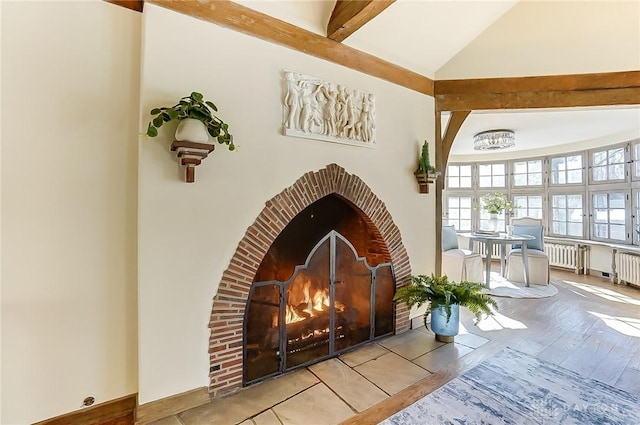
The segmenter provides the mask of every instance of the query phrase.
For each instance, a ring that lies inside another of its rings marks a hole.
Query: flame
[[[306,281],[302,288],[302,296],[296,298],[301,301],[298,306],[306,304],[306,306],[301,312],[305,314],[300,314],[298,310],[291,305],[287,304],[285,308],[285,323],[288,324],[299,322],[318,315],[318,313],[329,310],[330,306],[330,297],[327,289],[319,289],[311,294],[311,281]],[[345,309],[345,305],[337,301],[334,303],[336,312],[343,312]],[[274,314],[272,321],[272,327],[278,326],[278,315]],[[324,332],[324,330],[314,332]],[[300,294],[300,289],[297,293]]]

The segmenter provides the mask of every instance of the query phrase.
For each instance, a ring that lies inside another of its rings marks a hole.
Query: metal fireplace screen
[[[359,257],[353,245],[343,236],[335,231],[331,231],[312,249],[303,265],[298,265],[290,279],[283,281],[266,281],[254,283],[249,294],[244,323],[244,385],[334,356],[351,348],[392,333],[394,328],[394,305],[392,301],[395,288],[395,281],[391,264],[386,262],[370,268],[365,257]]]

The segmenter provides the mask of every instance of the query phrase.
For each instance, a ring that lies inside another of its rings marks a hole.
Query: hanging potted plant
[[[414,174],[419,185],[419,193],[429,193],[429,184],[433,183],[440,173],[435,167],[431,165],[429,155],[429,146],[427,141],[425,140],[421,150],[421,154],[419,157],[418,166]]]
[[[165,123],[174,120],[180,120],[175,133],[175,140],[171,145],[171,150],[175,151],[181,165],[185,166],[185,181],[191,183],[195,181],[195,166],[199,165],[214,149],[216,145],[208,143],[210,137],[214,138],[221,144],[226,144],[230,151],[235,150],[232,134],[229,132],[228,125],[213,113],[218,111],[216,105],[209,101],[204,100],[203,95],[198,92],[192,92],[191,94],[180,99],[177,104],[169,107],[160,107],[154,108],[149,112],[155,117],[148,123],[147,136],[155,138],[158,134],[158,129]]]
[[[394,301],[401,301],[406,303],[409,308],[415,306],[420,307],[424,304],[428,305],[423,317],[424,324],[427,328],[427,319],[431,314],[431,330],[435,333],[437,341],[448,342],[453,342],[454,338],[458,333],[459,325],[459,306],[465,306],[475,315],[477,322],[481,319],[483,314],[489,315],[493,314],[492,308],[497,310],[497,303],[488,295],[481,292],[484,287],[480,284],[474,282],[464,281],[457,283],[448,281],[447,275],[439,276],[416,275],[411,277],[411,283],[407,286],[398,289],[394,297]]]
[[[165,123],[174,120],[180,120],[175,136],[176,140],[203,143],[208,142],[209,136],[216,139],[221,144],[226,144],[232,152],[235,148],[232,135],[228,130],[228,125],[213,113],[218,111],[216,105],[209,101],[205,101],[202,94],[197,92],[193,92],[188,96],[181,98],[178,103],[170,107],[160,107],[154,108],[149,112],[156,117],[149,122],[146,134],[150,137],[158,136],[158,129]]]

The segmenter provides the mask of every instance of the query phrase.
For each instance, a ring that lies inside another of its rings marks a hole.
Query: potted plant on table
[[[195,167],[214,150],[215,145],[208,143],[210,137],[217,139],[218,143],[226,145],[231,152],[236,149],[227,124],[213,113],[218,111],[216,105],[204,99],[202,94],[194,91],[188,96],[182,97],[174,106],[153,108],[150,112],[155,117],[148,123],[147,136],[154,137],[158,135],[158,129],[165,123],[175,120],[180,120],[175,133],[175,140],[171,146],[171,150],[176,152],[180,164],[185,166],[185,180],[190,183],[195,181]]]
[[[428,305],[423,317],[425,326],[427,328],[427,319],[431,314],[431,330],[435,333],[437,341],[448,342],[453,342],[454,338],[458,333],[459,323],[459,306],[465,306],[475,315],[476,320],[480,320],[483,314],[489,315],[493,314],[492,308],[497,310],[497,303],[488,295],[481,292],[484,287],[476,282],[462,281],[458,283],[449,281],[447,275],[437,276],[422,275],[412,276],[410,285],[398,289],[394,297],[394,301],[401,301],[406,303],[410,309],[414,306],[420,307],[424,304]]]

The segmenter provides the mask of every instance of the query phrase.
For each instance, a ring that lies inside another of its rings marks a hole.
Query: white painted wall
[[[79,409],[84,398],[92,394],[99,403],[137,392],[136,338],[136,173],[141,15],[99,0],[80,2],[2,2],[2,137],[1,180],[2,272],[2,425],[27,424]]]
[[[151,107],[170,105],[193,90],[200,91],[217,105],[221,116],[231,127],[238,149],[234,153],[221,146],[196,169],[196,183],[183,183],[183,172],[169,148],[175,126],[163,129],[156,139],[140,138],[139,170],[139,401],[144,403],[191,389],[208,385],[208,324],[213,298],[222,274],[244,233],[270,198],[292,184],[305,173],[336,163],[364,180],[378,197],[384,201],[400,230],[415,272],[430,273],[434,270],[435,194],[420,195],[413,175],[419,147],[424,139],[434,140],[434,107],[432,98],[316,58],[208,23],[174,13],[151,4],[145,4],[141,129],[145,129]],[[371,149],[282,136],[282,72],[284,68],[376,94],[377,148]]]

